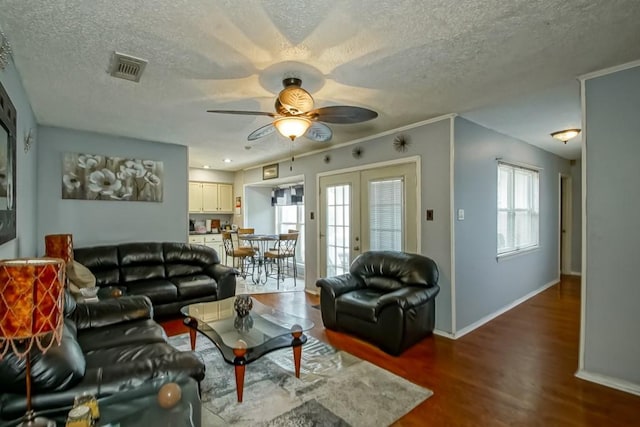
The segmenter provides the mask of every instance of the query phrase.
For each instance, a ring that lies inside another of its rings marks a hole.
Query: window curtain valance
[[[304,185],[295,185],[290,187],[282,188],[277,187],[272,189],[271,204],[273,206],[304,205]]]

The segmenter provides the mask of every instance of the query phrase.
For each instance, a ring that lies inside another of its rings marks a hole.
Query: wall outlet
[[[457,218],[459,221],[463,221],[465,218],[465,214],[464,209],[458,209],[457,214]]]

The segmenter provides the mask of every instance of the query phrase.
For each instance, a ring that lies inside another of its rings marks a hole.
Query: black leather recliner
[[[163,377],[169,382],[185,377],[191,377],[199,382],[205,377],[205,366],[195,353],[178,351],[166,342],[166,336],[162,327],[153,320],[153,306],[147,297],[135,296],[104,300],[93,303],[76,303],[67,291],[65,302],[65,314],[63,332],[60,345],[53,345],[44,355],[35,346],[31,349],[32,407],[36,412],[47,411],[48,417],[62,420],[73,404],[75,396],[87,391],[99,398],[134,389],[154,378]],[[0,361],[0,426],[5,421],[20,419],[26,411],[25,359],[19,359],[9,351]]]
[[[316,286],[321,288],[321,310],[323,322],[326,328],[351,333],[373,343],[389,354],[398,355],[411,346],[433,332],[435,320],[435,298],[440,289],[437,283],[439,275],[436,263],[431,259],[421,255],[390,251],[372,251],[361,254],[353,261],[348,274],[317,280]]]

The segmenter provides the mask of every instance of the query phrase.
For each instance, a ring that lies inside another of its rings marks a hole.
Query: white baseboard
[[[575,376],[584,380],[588,381],[636,395],[640,396],[640,384],[630,382],[616,378],[604,375],[593,373],[583,370],[578,370],[575,374]]]
[[[533,291],[516,300],[504,307],[459,330],[452,335],[452,339],[457,339],[463,336],[485,324],[515,307],[520,304],[559,282],[559,278],[552,281]]]
[[[318,296],[320,294],[318,290],[316,289],[310,289],[305,287],[304,291],[312,295]]]
[[[569,274],[573,276],[581,276],[581,272],[580,271],[576,272],[575,271],[571,271]]]
[[[451,339],[455,339],[453,335],[453,334],[438,329],[434,329],[433,332],[433,334]]]

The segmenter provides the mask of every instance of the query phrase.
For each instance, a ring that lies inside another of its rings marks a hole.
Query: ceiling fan
[[[333,134],[331,129],[323,123],[350,124],[364,122],[375,118],[379,115],[374,111],[364,108],[352,106],[331,106],[314,109],[314,102],[312,96],[305,90],[301,88],[302,83],[301,79],[290,77],[283,80],[284,89],[278,94],[275,103],[275,112],[224,110],[206,110],[211,113],[268,116],[276,119],[271,123],[261,127],[250,133],[247,139],[251,141],[267,136],[277,130],[284,136],[294,141],[297,137],[304,136],[314,141],[323,142],[329,141]]]

